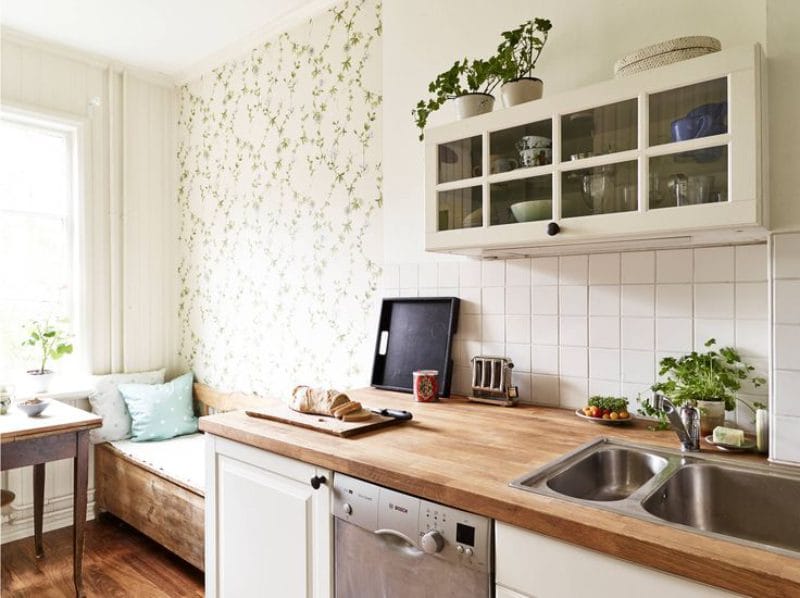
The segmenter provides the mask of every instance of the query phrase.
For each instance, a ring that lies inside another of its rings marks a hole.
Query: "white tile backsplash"
[[[776,370],[774,378],[775,388],[775,400],[774,409],[777,414],[796,417],[800,417],[800,371],[784,370]]]
[[[563,256],[559,258],[559,284],[566,285],[585,285],[588,281],[588,256],[584,255],[578,255],[576,256]]]
[[[439,264],[435,263],[423,263],[419,265],[418,276],[418,283],[420,287],[438,287],[438,278]]]
[[[774,262],[773,271],[776,279],[800,278],[800,233],[775,235],[774,240]]]
[[[531,325],[530,316],[506,316],[506,328],[505,339],[507,343],[521,343],[530,344],[531,340]]]
[[[563,285],[559,287],[559,313],[563,316],[585,316],[588,312],[588,293],[587,286],[579,285]]]
[[[418,274],[418,268],[417,264],[401,264],[399,267],[399,287],[402,289],[417,289],[419,285]]]
[[[800,324],[800,279],[796,280],[779,280],[775,281],[774,314],[774,320],[776,324]]]
[[[470,260],[459,263],[459,267],[460,287],[480,287],[482,284],[482,262],[473,260]]]
[[[766,245],[746,245],[735,247],[735,280],[738,282],[767,282],[767,277],[768,257]]]
[[[694,250],[694,282],[730,282],[734,281],[735,265],[735,256],[733,247],[715,247],[711,248],[700,248]]]
[[[529,286],[531,282],[531,265],[529,259],[514,259],[506,261],[506,286],[510,287]]]
[[[459,287],[459,264],[456,262],[445,262],[439,264],[438,273],[438,287]]]
[[[700,351],[704,350],[704,345],[707,340],[714,338],[717,344],[717,348],[735,344],[735,335],[734,320],[714,319],[707,319],[695,318],[694,323],[695,330],[694,345],[694,349]]]
[[[736,320],[735,325],[735,345],[744,357],[768,355],[769,347],[769,323],[765,320]]]
[[[559,287],[555,286],[536,286],[531,288],[531,313],[535,315],[554,315],[558,314],[559,302]]]
[[[461,313],[470,314],[481,314],[482,294],[482,289],[479,287],[461,287],[459,291],[459,295],[461,302]]]
[[[532,386],[531,393],[531,401],[537,404],[552,406],[560,406],[560,381],[558,375],[543,375],[534,373],[531,377]]]
[[[609,254],[593,254],[589,256],[589,284],[618,284],[620,281],[620,254],[615,253]]]
[[[659,317],[664,317],[687,318],[692,317],[693,311],[692,284],[660,284],[656,286],[656,315]]]
[[[559,257],[541,257],[541,258],[531,258],[531,284],[535,286],[540,285],[556,285],[559,281]]]
[[[777,415],[773,417],[774,427],[774,445],[771,450],[771,456],[776,460],[789,462],[800,463],[800,418],[796,417],[784,416]]]
[[[766,320],[768,316],[768,286],[766,282],[737,282],[735,286],[735,314],[736,318],[747,319],[759,319]]]
[[[554,345],[550,346],[546,345],[533,345],[531,353],[531,364],[532,372],[536,374],[546,374],[557,375],[559,372],[559,347]]]
[[[623,253],[621,257],[621,282],[624,284],[641,283],[654,283],[656,278],[655,252],[650,251],[638,252]]]
[[[576,409],[583,407],[588,403],[588,380],[585,378],[572,377],[562,375],[560,379],[560,405],[565,408]]]
[[[589,347],[616,349],[620,348],[620,319],[615,316],[589,316]]]
[[[562,376],[569,376],[586,378],[588,374],[588,355],[586,347],[577,347],[561,346],[559,353],[559,371]]]
[[[589,287],[589,314],[595,316],[618,316],[620,313],[620,286],[612,285],[593,285]]]
[[[560,344],[570,346],[587,346],[588,342],[588,318],[584,316],[560,316],[559,336]]]
[[[531,336],[533,344],[558,345],[559,341],[559,320],[558,316],[546,315],[534,315],[531,319]]]
[[[506,302],[506,314],[511,315],[529,315],[531,312],[531,308],[530,287],[522,286],[518,287],[507,287],[505,292]]]
[[[604,380],[619,381],[620,375],[620,351],[615,349],[597,349],[593,348],[589,350],[589,378],[595,380]]]
[[[621,312],[623,316],[648,317],[654,316],[655,310],[654,285],[642,284],[644,285],[622,285],[622,291]]]
[[[655,323],[653,318],[642,318],[622,317],[622,348],[627,349],[644,350],[653,351],[655,348]]]
[[[733,319],[734,315],[734,285],[731,283],[702,283],[695,285],[695,298],[694,309],[695,317],[706,318]]]
[[[502,260],[488,260],[482,262],[482,286],[486,287],[497,286],[505,286],[505,262]]]
[[[482,340],[485,342],[492,342],[505,343],[505,317],[502,315],[482,315]]]
[[[521,344],[516,344],[506,342],[505,356],[511,360],[514,365],[513,372],[531,372],[531,346],[529,343]],[[513,379],[517,379],[515,375]]]
[[[597,395],[606,396],[620,396],[621,390],[621,383],[617,380],[603,380],[593,379],[589,378],[588,396],[593,396]]]
[[[776,324],[774,328],[775,361],[774,366],[777,369],[790,370],[800,370],[800,325]]]
[[[482,293],[482,314],[505,314],[505,287],[484,287]]]
[[[655,357],[654,352],[650,351],[622,350],[622,381],[645,384],[651,384],[654,382],[655,368]]]
[[[693,322],[691,318],[658,318],[656,321],[656,351],[665,351],[685,353],[692,351],[693,346]]]
[[[693,254],[691,249],[680,249],[678,250],[666,250],[658,251],[656,257],[656,281],[659,283],[676,283],[691,282],[693,278]]]

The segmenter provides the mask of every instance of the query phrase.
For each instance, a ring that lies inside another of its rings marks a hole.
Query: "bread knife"
[[[397,420],[402,421],[410,420],[413,418],[413,414],[411,412],[404,410],[390,409],[386,408],[378,409],[370,408],[369,410],[373,413],[386,417],[391,417]]]

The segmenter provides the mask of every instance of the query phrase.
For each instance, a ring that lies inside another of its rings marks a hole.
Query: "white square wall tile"
[[[393,264],[383,265],[382,270],[381,285],[383,289],[397,289],[400,285],[399,266]]]
[[[796,417],[800,417],[800,371],[782,370],[776,370],[774,377],[775,383],[774,398],[775,402],[774,409],[778,415],[787,415]]]
[[[693,347],[693,321],[689,318],[674,318],[662,319],[660,318],[656,320],[656,350],[685,353],[691,352]]]
[[[482,284],[482,262],[474,260],[459,263],[459,270],[460,286],[465,287],[480,287]]]
[[[631,413],[635,413],[640,405],[637,399],[640,398],[643,400],[652,396],[652,392],[650,388],[650,384],[632,383],[622,382],[621,395],[622,396],[628,399],[628,408]]]
[[[735,339],[734,320],[710,319],[698,319],[696,318],[694,322],[694,350],[703,351],[705,342],[712,338],[716,340],[716,347],[735,346]]]
[[[419,290],[415,287],[413,288],[400,288],[398,296],[401,297],[419,297]]]
[[[559,313],[563,316],[583,316],[587,315],[588,309],[588,287],[581,285],[563,285],[559,287]]]
[[[531,310],[530,287],[507,287],[505,292],[506,300],[506,314],[511,315],[529,315]]]
[[[535,286],[531,288],[531,313],[535,315],[553,315],[558,314],[559,302],[559,288],[555,286]]]
[[[401,264],[399,267],[399,287],[402,289],[408,289],[412,288],[416,289],[418,286],[418,268],[417,264]]]
[[[559,339],[561,346],[580,346],[585,347],[588,343],[588,318],[580,316],[560,316]]]
[[[589,319],[589,343],[590,347],[616,349],[620,347],[620,319],[615,316],[591,316]]]
[[[555,346],[547,346],[533,345],[531,349],[531,364],[532,372],[536,374],[548,374],[557,375],[559,372],[559,347]]]
[[[567,377],[562,376],[560,380],[560,405],[562,408],[577,409],[586,406],[588,402],[588,382],[587,378]]]
[[[480,355],[487,356],[503,356],[505,349],[505,344],[501,342],[483,342],[481,345]]]
[[[774,325],[774,332],[775,358],[775,369],[800,370],[800,325]]]
[[[559,371],[562,376],[588,377],[588,355],[586,347],[573,347],[561,346],[559,352]]]
[[[452,393],[462,395],[469,395],[471,391],[471,368],[467,367],[459,367],[457,366],[453,368],[452,381]]]
[[[769,326],[767,321],[763,320],[737,320],[735,324],[735,347],[746,357],[760,357],[765,359],[769,357]]]
[[[624,317],[622,320],[621,332],[622,330],[622,349],[647,350],[652,352],[655,348],[655,327],[653,318],[634,318]]]
[[[531,274],[530,270],[531,268],[530,259],[514,259],[506,261],[506,286],[512,287],[517,286],[530,286]]]
[[[505,286],[505,261],[501,260],[487,260],[482,262],[482,287],[499,286]]]
[[[613,349],[593,349],[589,349],[589,376],[591,379],[619,381],[620,375],[620,351]]]
[[[474,340],[466,340],[460,342],[461,352],[461,364],[465,366],[471,367],[471,362],[472,358],[482,353],[482,345],[480,341]]]
[[[532,285],[553,285],[558,284],[559,278],[559,266],[558,257],[531,258],[531,279],[530,281]]]
[[[382,298],[387,298],[400,297],[399,292],[400,292],[398,288],[384,288],[381,293]]]
[[[514,369],[511,376],[511,384],[517,386],[519,401],[525,403],[531,403],[531,377],[530,373],[518,371]]]
[[[459,287],[459,263],[455,262],[444,262],[438,264],[438,287]]]
[[[506,316],[506,333],[505,338],[507,343],[522,343],[529,344],[531,339],[530,335],[531,331],[531,324],[529,316]]]
[[[774,288],[774,304],[775,308],[774,317],[775,323],[780,324],[800,324],[800,280],[776,280]]]
[[[575,256],[561,256],[559,259],[559,283],[563,285],[586,285],[588,281],[588,256],[584,255],[577,255]]]
[[[514,365],[513,371],[531,372],[531,346],[528,344],[522,344],[506,343],[505,354],[506,357],[511,360]]]
[[[701,283],[695,285],[695,300],[694,309],[695,317],[700,318],[709,318],[732,319],[734,316],[734,285],[731,283]]]
[[[482,342],[494,342],[505,343],[505,317],[502,315],[482,315]]]
[[[433,296],[440,297],[459,297],[459,287],[438,287],[435,291]]]
[[[771,447],[771,457],[777,460],[787,462],[791,462],[800,464],[800,418],[785,416],[775,416],[773,420],[775,428],[773,432],[774,446]]]
[[[588,397],[597,396],[613,396],[615,397],[620,396],[621,384],[618,380],[598,380],[589,378]]]
[[[679,249],[677,250],[662,250],[657,252],[656,257],[656,281],[660,283],[676,283],[691,282],[693,275],[693,257],[691,249]]]
[[[419,285],[421,288],[436,287],[438,286],[438,264],[434,263],[423,263],[419,265],[418,273]]]
[[[438,287],[421,287],[418,289],[420,297],[436,297],[438,292]]]
[[[621,312],[623,316],[646,317],[650,317],[654,316],[655,310],[654,285],[622,285],[622,305]]]
[[[531,319],[531,339],[534,344],[549,345],[559,345],[559,319],[557,316],[541,315],[534,315]]]
[[[655,253],[651,251],[635,252],[623,253],[621,257],[621,280],[623,284],[628,283],[654,283],[656,275],[655,264]]]
[[[655,379],[655,356],[653,352],[645,351],[622,350],[622,378],[623,382],[629,382],[645,384],[652,384]]]
[[[712,248],[699,248],[694,250],[694,282],[733,282],[735,278],[735,259],[733,247],[714,247]]]
[[[461,287],[459,291],[460,302],[462,313],[469,314],[481,314],[482,293],[482,289],[478,287]]]
[[[800,278],[800,233],[791,233],[787,234],[779,234],[774,236],[774,258],[773,269],[775,278],[779,279],[786,278]]]
[[[767,250],[766,244],[752,245],[737,246],[735,249],[735,280],[738,282],[758,282],[767,280],[768,267]]]
[[[557,407],[560,403],[559,386],[559,380],[558,376],[532,374],[531,379],[532,384],[531,395],[531,402],[535,404]]]
[[[735,285],[735,317],[741,319],[760,319],[767,320],[769,312],[769,306],[768,287],[767,282],[747,282],[741,283],[737,282]]]
[[[690,318],[693,312],[692,284],[683,284],[660,284],[656,286],[656,316],[661,317]]]
[[[481,315],[463,315],[460,319],[458,325],[458,335],[464,340],[468,340],[481,341]]]
[[[620,254],[615,253],[609,254],[593,254],[589,256],[589,284],[618,284],[620,281]]]
[[[486,287],[482,289],[482,314],[504,314],[505,308],[505,289],[502,287]]]
[[[616,285],[593,285],[589,287],[589,314],[599,316],[618,316],[620,312],[620,287]]]

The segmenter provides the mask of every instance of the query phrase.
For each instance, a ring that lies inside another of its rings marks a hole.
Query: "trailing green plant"
[[[549,19],[536,18],[520,24],[517,28],[502,33],[503,40],[497,48],[496,57],[499,61],[500,75],[503,82],[508,82],[531,76],[542,51],[548,39],[552,24]]]
[[[664,394],[676,406],[687,404],[696,405],[699,400],[724,401],[725,410],[730,411],[735,408],[737,400],[753,411],[758,408],[765,408],[764,404],[759,402],[748,403],[736,396],[744,381],[750,382],[756,388],[767,382],[763,377],[752,375],[755,368],[745,363],[738,351],[732,347],[723,347],[715,351],[716,340],[711,338],[704,345],[709,351],[701,353],[694,351],[679,358],[665,357],[660,362],[659,376],[666,376],[665,379],[651,386],[652,392]],[[650,399],[640,399],[640,414],[659,417],[659,421],[666,423],[665,415],[653,406]]]
[[[28,326],[29,334],[28,338],[23,341],[22,345],[27,346],[36,347],[41,358],[40,367],[33,371],[39,374],[46,374],[46,367],[48,359],[57,360],[73,352],[73,345],[69,342],[69,337],[65,331],[46,320],[44,321],[32,321]]]
[[[447,101],[464,95],[476,93],[491,94],[500,81],[500,63],[496,56],[485,60],[481,59],[470,61],[466,58],[455,62],[452,67],[438,75],[428,86],[428,92],[434,95],[427,100],[420,100],[412,111],[415,123],[420,130],[419,140],[424,138],[423,132],[430,114],[436,111]]]

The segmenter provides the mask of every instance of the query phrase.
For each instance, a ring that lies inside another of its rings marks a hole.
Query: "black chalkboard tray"
[[[384,298],[382,304],[372,374],[371,385],[376,388],[408,392],[413,392],[413,371],[429,369],[439,371],[439,397],[446,397],[450,395],[452,372],[452,340],[457,329],[459,297],[435,297],[431,298]]]

